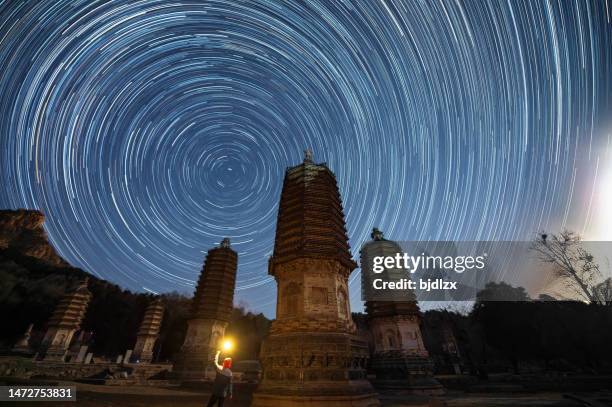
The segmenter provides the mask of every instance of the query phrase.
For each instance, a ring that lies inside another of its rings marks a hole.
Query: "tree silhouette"
[[[562,279],[566,288],[574,292],[579,300],[594,303],[607,302],[602,296],[610,294],[610,290],[604,285],[598,288],[601,283],[602,277],[599,264],[595,263],[594,256],[581,245],[581,239],[579,235],[573,232],[566,230],[558,234],[542,234],[534,241],[532,248],[541,262],[552,265],[556,277]],[[607,300],[610,301],[610,296]]]

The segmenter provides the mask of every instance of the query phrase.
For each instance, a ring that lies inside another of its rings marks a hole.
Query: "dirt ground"
[[[46,405],[73,407],[77,406],[94,407],[112,407],[119,406],[142,407],[168,407],[172,406],[191,407],[204,407],[210,394],[202,390],[173,387],[164,388],[143,386],[105,386],[67,382],[62,385],[77,385],[77,402],[43,402],[20,402],[11,404],[24,407],[30,405],[38,407]],[[511,407],[534,406],[561,407],[574,407],[585,405],[571,400],[561,393],[508,393],[484,394],[452,392],[436,399],[416,396],[405,396],[394,394],[381,394],[380,399],[384,407],[416,406],[431,407]],[[225,403],[225,407],[245,407],[250,405],[253,388],[244,388],[235,390],[235,397]],[[12,403],[2,403],[2,405],[9,405]]]

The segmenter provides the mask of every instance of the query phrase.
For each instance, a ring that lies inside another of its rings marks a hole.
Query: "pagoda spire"
[[[304,150],[304,161],[302,161],[306,164],[311,164],[314,162],[313,155],[313,151],[309,148],[308,148]]]

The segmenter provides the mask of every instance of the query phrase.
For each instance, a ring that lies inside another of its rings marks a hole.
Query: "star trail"
[[[267,261],[272,252],[278,199],[285,169],[302,161],[304,148],[312,148],[316,162],[327,162],[339,180],[354,258],[374,225],[392,239],[523,240],[538,231],[570,227],[587,236],[603,219],[598,218],[611,205],[601,200],[612,170],[612,10],[608,1],[260,1],[82,1],[44,0],[36,1],[0,1],[0,207],[42,209],[51,242],[68,261],[100,277],[137,291],[192,293],[206,250],[227,236],[240,254],[236,301],[273,316],[276,286],[267,273]],[[357,271],[350,280],[353,309],[360,309]]]

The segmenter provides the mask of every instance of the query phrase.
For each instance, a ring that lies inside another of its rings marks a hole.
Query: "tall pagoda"
[[[153,358],[153,350],[159,334],[164,312],[164,306],[161,297],[158,297],[150,303],[146,310],[137,335],[137,338],[132,355],[132,360],[139,363],[150,363]]]
[[[348,277],[356,265],[351,257],[340,195],[335,176],[325,164],[314,164],[311,151],[307,151],[303,163],[286,170],[279,207],[274,253],[269,262],[269,273],[275,278],[278,288],[276,317],[262,346],[260,359],[263,367],[263,378],[253,398],[253,406],[336,406],[340,405],[363,406],[378,406],[379,402],[371,385],[366,379],[365,367],[368,359],[367,343],[355,335],[355,325],[351,316],[348,292]]]
[[[219,246],[208,251],[192,303],[191,313],[185,339],[174,366],[173,371],[177,377],[185,381],[201,381],[206,379],[206,368],[211,366],[215,353],[229,323],[233,307],[233,301],[238,258],[238,254],[231,248],[229,239],[225,237]]]
[[[369,335],[372,341],[372,353],[370,363],[370,368],[374,376],[373,383],[377,389],[409,391],[413,393],[428,394],[439,394],[443,392],[443,388],[432,376],[433,364],[424,345],[420,326],[421,316],[414,292],[409,291],[398,298],[386,298],[377,301],[370,297],[366,297],[365,305]],[[385,239],[383,233],[375,228],[371,234],[372,240],[362,246],[361,251],[362,286],[371,284],[368,280],[373,257],[393,257],[402,253],[402,249],[396,242]],[[382,275],[389,281],[405,277],[406,271],[402,269],[386,269]]]
[[[42,341],[39,353],[45,360],[51,360],[64,361],[69,346],[75,333],[79,328],[86,311],[91,298],[91,294],[87,287],[88,281],[86,277],[79,285],[76,290],[65,295],[60,301],[58,305],[55,309],[48,323],[48,327]]]

